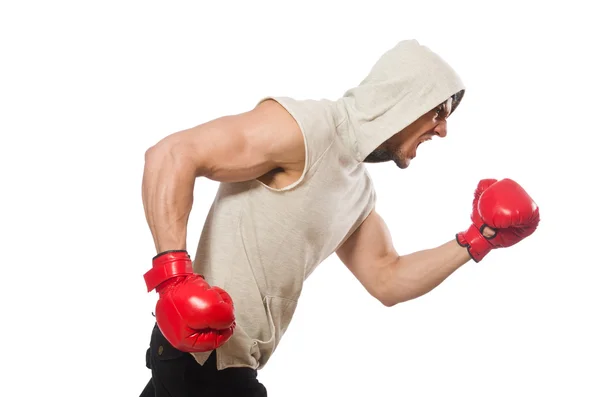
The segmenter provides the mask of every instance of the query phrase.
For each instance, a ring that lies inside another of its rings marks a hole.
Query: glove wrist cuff
[[[466,247],[469,254],[475,262],[479,262],[491,251],[493,247],[478,228],[473,223],[467,230],[456,235],[456,239],[459,245]]]
[[[159,253],[155,256],[152,258],[153,266],[155,261],[167,260],[170,258],[191,258],[186,250],[168,250]]]
[[[175,250],[173,251],[166,251],[155,256],[152,261],[153,266],[149,271],[144,274],[144,278],[148,292],[152,291],[164,282],[175,277],[189,274],[193,274],[192,262],[188,253],[184,250]]]

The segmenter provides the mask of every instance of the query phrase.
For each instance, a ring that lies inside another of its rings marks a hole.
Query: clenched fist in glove
[[[187,252],[183,251],[168,251],[160,254],[153,258],[153,268],[143,275],[149,292],[155,288],[159,295],[155,313],[157,324],[164,336],[176,349],[186,352],[201,352],[208,351],[218,348],[232,336],[235,326],[234,306],[231,298],[228,293],[218,287],[211,287],[202,276],[193,273],[191,260]]]
[[[457,242],[462,246],[467,248],[470,255],[475,262],[481,261],[492,249],[512,246],[532,234],[536,229],[539,223],[539,210],[535,202],[521,186],[511,179],[503,179],[499,181],[495,179],[485,179],[480,181],[475,192],[471,217],[472,225],[465,231],[461,232],[456,235]],[[486,226],[494,230],[494,235],[487,237],[483,234]]]

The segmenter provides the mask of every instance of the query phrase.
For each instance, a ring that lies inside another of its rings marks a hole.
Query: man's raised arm
[[[465,231],[457,233],[456,238],[437,247],[416,252],[406,255],[400,255],[396,252],[388,229],[382,218],[374,210],[353,234],[337,251],[339,258],[357,278],[370,294],[387,306],[390,306],[422,296],[437,286],[455,271],[471,259],[479,262],[493,249],[512,246],[533,233],[536,229],[540,219],[537,205],[521,186],[509,179],[498,181],[494,179],[485,179],[480,181],[475,192],[471,217],[472,224]]]

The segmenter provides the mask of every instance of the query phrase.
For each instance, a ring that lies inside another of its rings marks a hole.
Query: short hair
[[[452,109],[450,114],[452,114],[456,109],[460,103],[464,95],[465,91],[464,89],[460,91],[451,96],[452,102]]]

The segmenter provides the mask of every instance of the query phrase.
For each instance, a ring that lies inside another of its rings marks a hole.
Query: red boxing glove
[[[228,340],[232,335],[236,325],[232,300],[228,293],[218,287],[211,287],[202,276],[193,273],[192,262],[186,250],[164,252],[153,258],[153,268],[143,275],[149,292],[155,288],[159,295],[159,299],[156,305],[156,321],[159,328],[165,337],[176,349],[186,352],[203,352],[216,349]]]
[[[494,179],[484,179],[479,182],[473,202],[473,211],[471,217],[473,223],[467,230],[456,235],[457,242],[468,249],[470,255],[475,262],[481,261],[492,249],[512,246],[532,234],[538,226],[540,219],[538,206],[523,188],[517,183],[509,178],[498,181]],[[494,230],[495,234],[491,237],[485,237],[482,232],[486,226]]]

